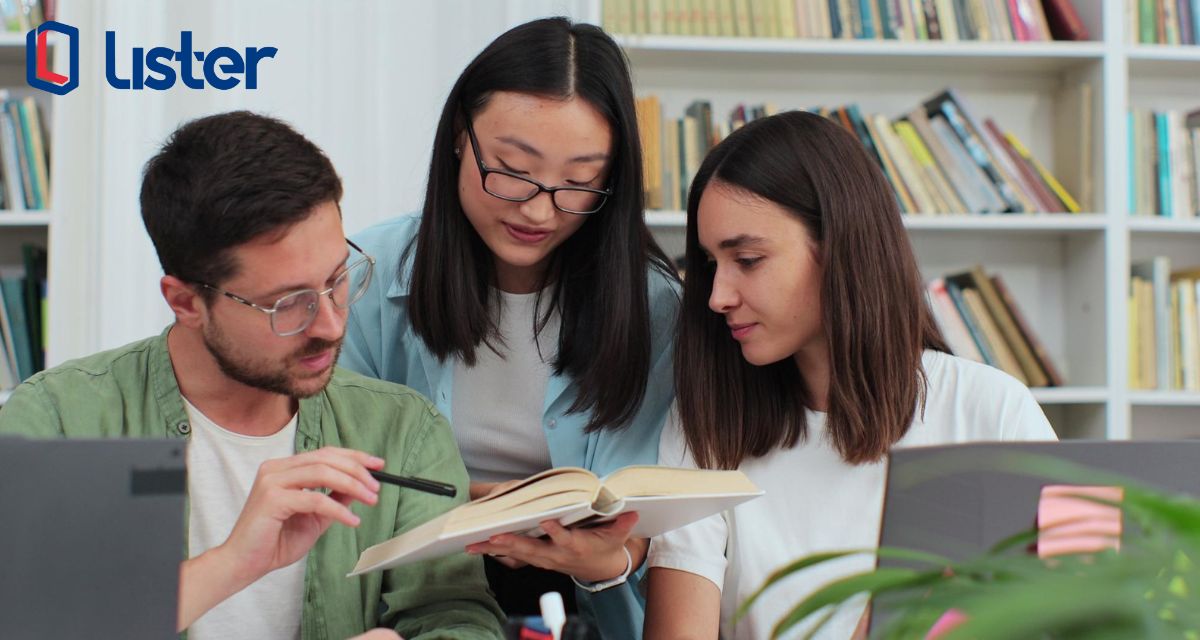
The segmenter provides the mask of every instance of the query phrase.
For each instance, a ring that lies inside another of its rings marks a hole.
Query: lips
[[[742,324],[728,323],[728,326],[734,339],[739,340],[748,335],[758,323],[746,323]]]
[[[508,223],[503,223],[510,236],[521,242],[532,244],[541,242],[551,235],[551,230],[512,224]]]
[[[330,349],[320,353],[300,359],[300,364],[305,368],[314,371],[321,371],[329,367],[333,361],[335,350]]]

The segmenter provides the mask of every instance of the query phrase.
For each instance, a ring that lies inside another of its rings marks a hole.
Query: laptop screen
[[[179,566],[184,554],[184,509],[186,490],[184,440],[31,440],[0,437],[0,560],[0,601],[5,605],[0,620],[0,638],[100,637],[105,638],[162,638],[175,636]]]

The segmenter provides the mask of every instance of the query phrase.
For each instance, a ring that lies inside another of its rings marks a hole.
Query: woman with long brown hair
[[[664,430],[660,463],[742,470],[766,492],[766,497],[655,539],[651,545],[646,637],[761,638],[800,599],[828,580],[873,566],[869,553],[793,577],[771,591],[734,629],[731,612],[774,570],[795,558],[822,551],[873,547],[877,544],[884,484],[884,460],[890,448],[975,440],[1054,439],[1054,433],[1029,390],[1005,373],[949,354],[924,298],[921,278],[889,183],[855,137],[831,121],[810,113],[789,112],[747,124],[722,142],[706,157],[690,189],[686,244],[688,265],[675,353],[678,426]],[[819,637],[848,638],[863,612],[843,609]]]

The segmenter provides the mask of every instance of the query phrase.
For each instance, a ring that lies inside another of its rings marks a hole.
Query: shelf
[[[1129,74],[1131,79],[1147,76],[1193,80],[1200,71],[1200,46],[1136,45],[1129,50],[1128,55]]]
[[[1045,387],[1043,388],[1032,388],[1031,391],[1039,404],[1090,404],[1107,402],[1109,395],[1108,389],[1104,387]]]
[[[1200,393],[1185,391],[1140,391],[1129,391],[1130,402],[1134,407],[1145,406],[1173,406],[1186,407],[1193,406],[1200,407]]]
[[[1190,218],[1176,219],[1152,217],[1132,217],[1127,220],[1130,230],[1136,233],[1158,233],[1165,234],[1188,233],[1200,233],[1200,218]]]
[[[1102,231],[1106,227],[1107,217],[1103,214],[1050,214],[1016,215],[993,214],[987,215],[904,215],[904,225],[911,231],[1001,231],[1023,233],[1070,233]],[[649,226],[661,228],[682,227],[686,226],[686,213],[681,211],[646,211],[646,221]]]
[[[917,42],[886,40],[838,40],[618,35],[617,40],[625,49],[634,68],[645,65],[735,69],[790,68],[803,59],[820,59],[823,70],[847,69],[861,71],[865,63],[870,65],[872,72],[908,70],[932,71],[937,70],[971,73],[984,71],[1057,72],[1102,60],[1104,53],[1103,43],[1094,42],[1006,43],[984,42]]]
[[[45,226],[49,225],[51,218],[51,213],[47,211],[32,211],[26,212],[4,211],[0,211],[0,227],[30,227]]]

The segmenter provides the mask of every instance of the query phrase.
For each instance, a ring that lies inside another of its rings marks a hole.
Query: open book
[[[620,469],[601,479],[583,468],[561,467],[536,474],[504,491],[469,502],[409,531],[364,550],[350,576],[462,551],[467,545],[485,541],[497,533],[515,533],[534,536],[543,535],[538,523],[552,518],[567,526],[586,526],[611,520],[621,513],[638,511],[639,520],[632,533],[633,537],[645,538],[655,536],[733,507],[764,493],[740,471],[722,471],[650,466],[633,466]]]

